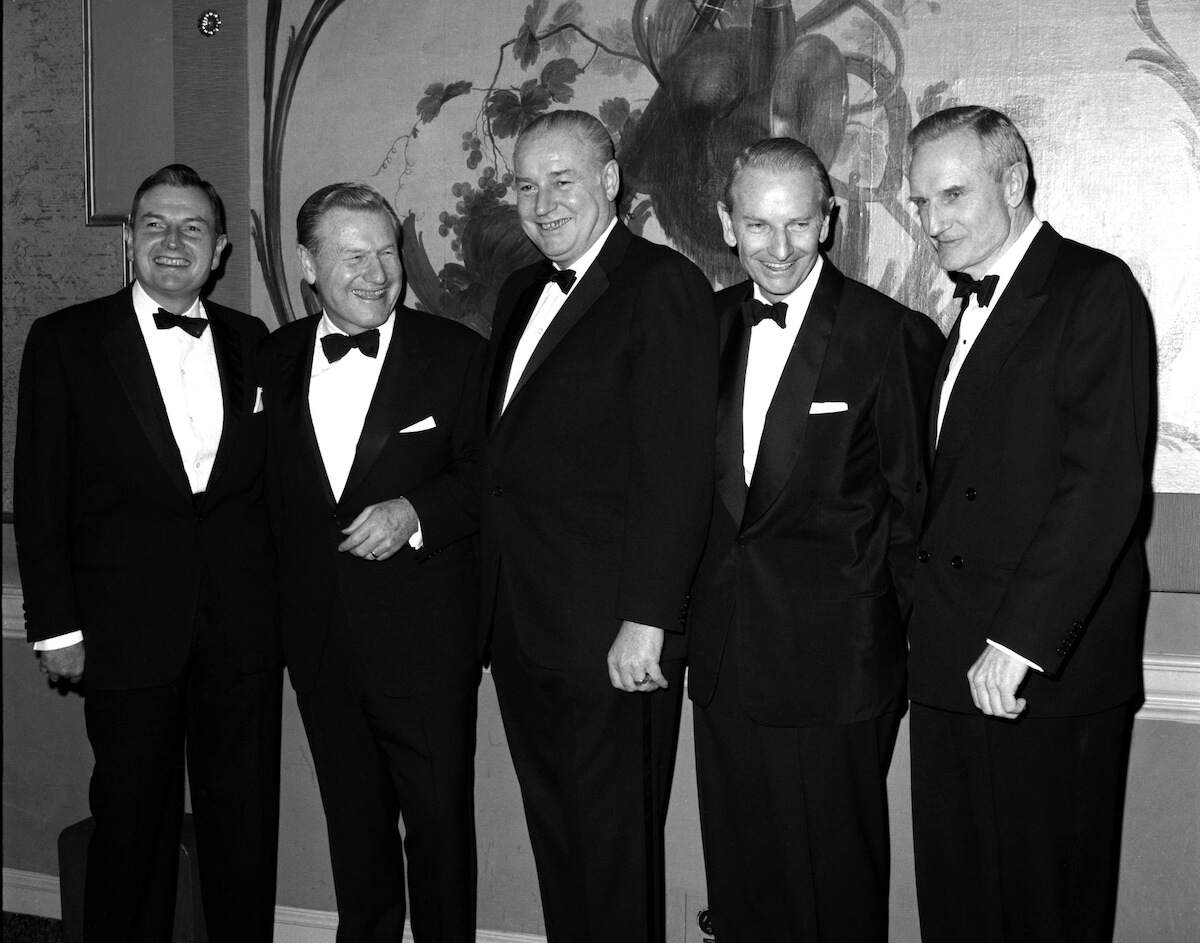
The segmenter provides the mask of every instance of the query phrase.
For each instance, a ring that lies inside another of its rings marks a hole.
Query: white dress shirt
[[[354,459],[364,423],[392,337],[395,317],[393,313],[379,328],[379,346],[377,356],[372,359],[354,347],[337,362],[330,363],[323,351],[322,338],[334,334],[346,334],[324,313],[317,328],[309,391],[309,409],[318,446],[334,498],[340,500]]]
[[[317,329],[310,377],[309,408],[318,447],[335,500],[340,500],[352,466],[365,421],[392,338],[395,320],[394,312],[379,328],[379,348],[375,358],[369,357],[352,347],[345,356],[332,364],[325,355],[321,341],[327,335],[346,333],[334,325],[327,313],[323,314]],[[422,532],[419,526],[408,542],[415,550],[423,547]]]
[[[967,306],[960,315],[958,343],[953,353],[942,389],[938,412],[936,433],[939,440],[942,425],[953,387],[965,361],[984,326],[990,313],[994,309],[1031,244],[1042,226],[1042,221],[1035,215],[1020,236],[1001,257],[988,275],[993,274],[998,275],[998,282],[988,306],[979,306],[977,294],[971,295]],[[1041,667],[1018,653],[990,639],[986,639],[987,644],[1008,654],[1034,670],[1043,671]]]
[[[823,266],[823,260],[819,255],[816,263],[800,285],[783,300],[788,309],[783,329],[775,321],[765,318],[752,328],[747,362],[742,411],[744,472],[747,486],[752,478],[768,411],[818,282]],[[756,284],[753,291],[754,299],[767,304],[771,304]]]
[[[203,492],[206,488],[222,432],[224,407],[211,326],[196,339],[180,328],[158,329],[153,317],[161,306],[135,281],[132,291],[132,302],[136,318],[147,348],[175,442],[193,494]],[[67,647],[84,640],[80,630],[33,643],[35,651],[49,651]],[[208,320],[202,301],[198,298],[183,315]]]
[[[998,281],[988,306],[979,306],[977,294],[970,295],[967,306],[960,315],[958,342],[952,356],[941,392],[937,421],[936,433],[939,440],[942,425],[953,386],[974,343],[986,323],[988,317],[1002,296],[1015,271],[1042,225],[1042,221],[1035,215],[1020,236],[1006,251],[987,275],[994,274],[998,276]]]
[[[569,292],[564,293],[556,283],[548,282],[542,291],[516,348],[507,380],[506,390],[501,410],[503,414],[538,344],[569,296]],[[570,268],[577,275],[570,291],[573,291],[597,257],[617,222],[615,217],[599,237]],[[555,264],[561,271],[565,267]]]

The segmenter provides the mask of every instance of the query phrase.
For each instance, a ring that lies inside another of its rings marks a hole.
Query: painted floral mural
[[[334,178],[366,178],[389,196],[403,219],[407,302],[488,332],[497,291],[508,273],[538,258],[515,218],[511,157],[515,136],[535,117],[554,108],[583,107],[599,115],[615,139],[623,176],[621,215],[632,229],[681,249],[720,286],[741,278],[735,257],[722,242],[715,207],[727,168],[740,148],[766,135],[789,135],[809,142],[830,168],[839,207],[831,255],[840,268],[932,317],[947,330],[957,309],[905,199],[903,168],[905,134],[922,116],[949,105],[981,100],[1009,113],[1026,132],[1036,153],[1064,161],[1052,168],[1053,183],[1089,190],[1089,156],[1067,154],[1060,142],[1083,94],[1096,109],[1129,109],[1139,123],[1169,112],[1175,148],[1184,150],[1192,191],[1200,186],[1200,92],[1184,0],[1105,0],[1087,15],[1105,24],[1092,43],[1120,34],[1124,47],[1085,49],[1078,68],[1096,72],[1072,93],[1068,57],[1076,28],[1061,10],[1041,31],[1022,23],[1039,5],[1015,0],[666,0],[493,0],[470,13],[459,3],[426,7],[376,0],[259,0],[265,8],[261,209],[253,215],[253,233],[267,298],[280,324],[316,307],[290,264],[290,166],[320,162],[305,142],[289,139],[288,122],[309,107],[308,128],[327,119],[315,102],[343,96],[370,61],[363,43],[379,43],[378,57],[403,37],[408,56],[386,101],[357,105],[369,119],[353,164],[304,183],[304,193]],[[1068,225],[1081,211],[1103,230],[1113,216],[1101,199],[1059,207],[1052,193],[1038,204],[1065,233],[1115,250],[1131,263],[1156,308],[1162,390],[1159,489],[1200,491],[1200,397],[1193,380],[1200,342],[1200,276],[1176,285],[1167,310],[1152,293],[1165,249],[1155,238],[1120,235],[1106,243]],[[1048,86],[1039,71],[1061,75],[1059,86]]]

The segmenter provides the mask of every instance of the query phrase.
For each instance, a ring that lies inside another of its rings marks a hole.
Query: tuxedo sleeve
[[[1068,321],[1056,360],[1053,404],[1063,444],[1057,457],[1058,481],[1054,494],[1014,573],[986,637],[1056,674],[1067,653],[1061,642],[1073,623],[1084,625],[1135,525],[1144,495],[1144,456],[1147,443],[1153,366],[1149,314],[1143,295],[1126,265],[1109,256],[1085,283],[1067,313]]]
[[[621,566],[616,618],[681,632],[687,593],[703,548],[711,506],[717,377],[717,324],[710,285],[696,267],[677,256],[647,270],[631,325],[631,374],[628,387],[631,445],[625,501]]]
[[[23,594],[28,642],[35,642],[83,629],[77,613],[69,534],[73,440],[67,376],[58,339],[51,322],[44,318],[34,322],[24,348],[19,382],[17,429],[14,462],[14,528]]]
[[[453,362],[460,375],[459,392],[452,411],[448,416],[450,429],[450,459],[445,469],[438,475],[412,489],[405,495],[417,513],[424,550],[434,550],[477,532],[480,507],[480,445],[482,437],[482,412],[479,408],[486,345],[482,339],[464,329],[464,340]]]
[[[927,491],[927,462],[926,431],[929,399],[946,339],[930,319],[913,311],[906,311],[899,322],[880,377],[874,412],[881,473],[887,483],[889,495],[888,510],[889,528],[888,565],[903,615],[907,617],[911,604],[911,590],[919,530]]]

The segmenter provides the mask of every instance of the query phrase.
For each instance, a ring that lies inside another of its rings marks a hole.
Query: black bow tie
[[[359,349],[362,354],[373,359],[378,355],[380,337],[378,329],[371,329],[354,335],[349,335],[337,333],[324,335],[321,339],[321,343],[324,354],[329,363],[334,363],[340,360],[353,348]]]
[[[961,309],[965,310],[972,294],[976,294],[979,307],[986,307],[992,298],[999,280],[999,276],[994,274],[986,276],[978,280],[972,280],[968,274],[956,273],[951,276],[956,284],[953,297],[963,299]]]
[[[160,308],[154,313],[154,321],[158,330],[165,330],[178,327],[196,339],[201,337],[208,325],[208,321],[204,318],[183,316]]]
[[[575,271],[570,269],[552,271],[546,275],[546,283],[552,282],[558,285],[564,295],[568,293],[576,280],[577,276]]]
[[[787,314],[787,303],[780,301],[769,305],[755,299],[750,299],[743,303],[742,312],[747,324],[752,328],[765,319],[770,319],[776,322],[780,328],[784,328]]]

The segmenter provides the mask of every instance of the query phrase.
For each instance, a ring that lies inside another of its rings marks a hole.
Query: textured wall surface
[[[120,228],[87,228],[84,183],[84,62],[81,5],[73,0],[5,0],[3,22],[3,510],[12,509],[11,477],[18,369],[25,335],[32,319],[62,307],[113,291],[121,286],[123,255]]]

